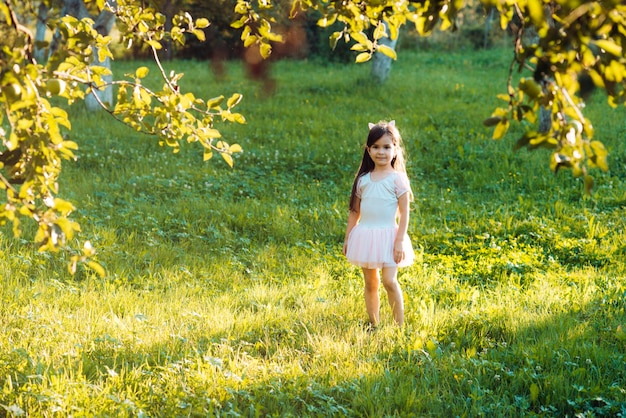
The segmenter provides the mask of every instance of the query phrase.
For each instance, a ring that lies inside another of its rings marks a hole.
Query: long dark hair
[[[355,207],[358,181],[361,176],[372,171],[375,167],[375,163],[369,154],[368,149],[377,141],[385,135],[390,135],[393,143],[396,148],[396,155],[392,160],[391,164],[395,171],[406,174],[406,169],[404,157],[404,151],[400,134],[395,125],[395,121],[388,122],[382,121],[376,124],[370,124],[370,128],[365,149],[361,163],[354,180],[349,205],[350,211],[356,211]]]

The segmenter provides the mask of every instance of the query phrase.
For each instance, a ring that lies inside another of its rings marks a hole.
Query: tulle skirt
[[[348,238],[346,257],[349,262],[360,267],[372,269],[377,269],[385,267],[404,267],[412,264],[415,258],[414,253],[409,237],[406,233],[403,240],[403,247],[405,254],[405,258],[399,263],[395,263],[393,256],[394,243],[397,232],[397,227],[385,228],[371,228],[357,224],[352,230]]]

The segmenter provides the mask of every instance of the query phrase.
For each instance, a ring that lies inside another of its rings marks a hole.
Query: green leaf
[[[483,121],[483,125],[489,127],[495,126],[498,124],[502,121],[502,117],[497,116],[493,116],[488,118]]]
[[[518,139],[514,145],[513,148],[514,151],[517,151],[522,148],[528,146],[531,140],[535,135],[536,137],[536,133],[532,132],[526,132],[523,136]]]
[[[531,402],[536,402],[538,399],[540,391],[539,387],[536,383],[532,383],[529,390],[530,392],[530,398]]]
[[[589,195],[591,195],[593,190],[594,184],[594,179],[593,177],[589,175],[585,175],[584,178],[584,184],[585,192]]]

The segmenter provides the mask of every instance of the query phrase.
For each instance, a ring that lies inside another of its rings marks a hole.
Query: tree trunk
[[[389,75],[393,59],[382,53],[376,52],[372,59],[371,75],[377,83],[384,83],[387,79]],[[393,40],[388,37],[384,37],[378,40],[379,44],[387,46],[395,50],[398,38]],[[388,35],[390,34],[386,23],[384,23]]]
[[[165,17],[165,23],[164,28],[166,32],[170,32],[172,28],[173,23],[174,9],[174,5],[172,0],[166,0],[163,5],[161,11]],[[162,59],[169,61],[171,61],[173,57],[173,52],[172,48],[173,44],[170,38],[168,36],[163,42]]]
[[[39,63],[43,64],[46,59],[45,47],[44,46],[46,30],[47,29],[46,24],[47,21],[49,8],[48,8],[43,0],[39,5],[36,25],[36,29],[34,43],[34,48],[33,55],[35,60]]]
[[[85,99],[87,109],[91,111],[99,110],[102,104],[109,106],[113,106],[113,91],[111,83],[112,79],[112,75],[107,75],[102,77],[105,85],[102,89],[92,89],[91,93]],[[104,36],[108,35],[111,31],[115,21],[115,15],[105,7],[95,21],[94,28],[99,34]],[[101,62],[98,57],[98,49],[94,47],[93,58],[93,64],[101,66],[110,70],[112,66],[108,57]],[[109,0],[107,4],[114,9],[118,3],[114,0]]]
[[[496,8],[494,6],[490,11],[488,16],[485,22],[485,24],[483,36],[483,49],[487,49],[490,45],[490,36],[492,23],[494,19],[495,15]]]

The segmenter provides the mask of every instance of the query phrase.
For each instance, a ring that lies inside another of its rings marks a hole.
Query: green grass
[[[232,170],[218,158],[203,164],[201,147],[186,146],[176,155],[104,116],[73,108],[73,139],[80,144],[78,161],[66,165],[61,182],[62,196],[77,204],[75,216],[82,226],[81,240],[90,239],[108,273],[104,279],[83,268],[72,277],[67,271],[67,255],[40,254],[25,237],[0,236],[0,416],[626,416],[626,282],[624,109],[610,109],[599,92],[585,108],[610,151],[610,173],[593,173],[597,182],[595,195],[586,198],[581,182],[565,172],[555,176],[548,171],[548,152],[511,152],[519,127],[498,143],[481,123],[498,103],[495,95],[504,91],[509,56],[501,51],[467,53],[403,52],[385,86],[370,85],[368,65],[341,66],[307,62],[278,62],[271,70],[279,88],[268,97],[260,84],[246,80],[240,64],[230,63],[226,79],[216,80],[205,62],[172,62],[166,66],[184,70],[183,86],[204,97],[244,93],[240,109],[249,122],[243,126],[219,126],[228,142],[244,146]],[[368,122],[395,118],[407,146],[409,174],[415,194],[409,229],[417,254],[417,263],[399,273],[406,300],[406,326],[401,330],[394,325],[388,307],[383,304],[381,329],[367,333],[360,271],[346,262],[341,254],[351,180],[360,160]],[[133,63],[120,62],[115,71],[130,71]]]

